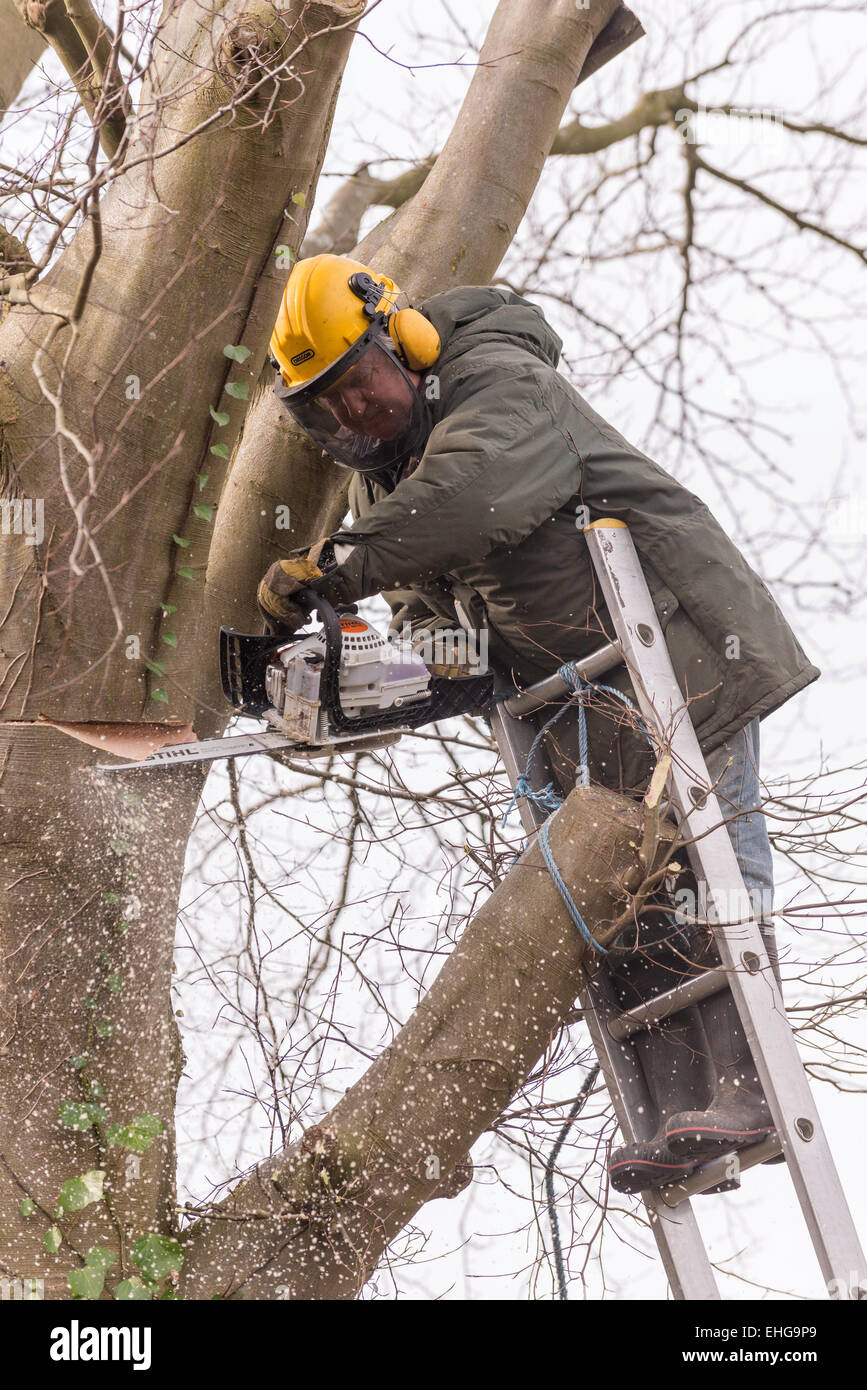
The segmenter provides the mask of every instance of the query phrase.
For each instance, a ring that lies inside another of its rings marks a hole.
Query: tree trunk
[[[398,1036],[322,1122],[239,1184],[219,1208],[227,1219],[203,1218],[186,1236],[182,1290],[189,1299],[242,1293],[244,1298],[346,1299],[354,1297],[373,1271],[386,1246],[429,1199],[457,1194],[472,1177],[467,1152],[519,1089],[566,1017],[594,965],[594,954],[572,922],[535,840],[472,920],[428,992]],[[609,927],[644,876],[635,846],[643,838],[641,805],[602,788],[578,788],[549,822],[549,840],[556,862],[583,917],[595,937]]]
[[[201,623],[202,581],[212,526],[192,507],[218,501],[222,461],[208,445],[240,428],[245,405],[222,392],[227,379],[245,380],[261,363],[285,274],[274,267],[274,245],[300,243],[307,215],[291,196],[313,199],[338,85],[361,3],[296,3],[277,14],[264,0],[230,0],[207,31],[194,4],[177,8],[162,29],[141,110],[157,114],[129,147],[126,167],[50,274],[33,289],[33,305],[12,308],[0,329],[0,498],[44,508],[44,539],[19,528],[0,540],[0,795],[2,802],[3,1047],[0,1200],[4,1273],[46,1280],[46,1296],[68,1297],[65,1274],[94,1242],[115,1250],[123,1275],[131,1236],[175,1229],[173,1101],[182,1058],[169,1006],[174,933],[185,846],[204,776],[199,771],[154,775],[100,793],[87,772],[102,757],[37,718],[76,722],[195,719],[196,669],[216,639]],[[140,1159],[106,1143],[105,1125],[76,1130],[58,1122],[58,1106],[98,1099],[113,1123],[157,1114],[167,1131]],[[65,1241],[55,1258],[41,1244],[63,1182],[92,1170],[105,1170],[112,1209],[101,1201],[59,1221]],[[258,70],[242,64],[253,21],[307,69],[303,91],[292,75],[256,94],[248,89]],[[222,351],[249,336],[254,353],[238,365]],[[228,102],[227,114],[184,144],[185,137]],[[216,428],[208,406],[228,410],[230,425]],[[21,1199],[36,1202],[36,1215],[20,1215]]]
[[[25,24],[13,0],[0,0],[0,37],[2,41],[2,51],[0,55],[0,120],[16,98],[29,74],[40,58],[46,46],[45,37]]]

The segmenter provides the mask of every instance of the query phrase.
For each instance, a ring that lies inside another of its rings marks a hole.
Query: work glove
[[[307,608],[292,601],[292,595],[302,588],[308,587],[313,581],[324,576],[317,563],[326,542],[323,538],[307,554],[277,561],[271,565],[259,584],[257,592],[257,602],[271,635],[290,635],[303,625],[309,616]]]

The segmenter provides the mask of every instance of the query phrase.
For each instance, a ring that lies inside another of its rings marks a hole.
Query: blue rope
[[[544,822],[540,827],[538,833],[538,841],[543,853],[547,867],[574,924],[587,944],[603,957],[609,954],[593,937],[585,923],[577,906],[572,898],[555,862],[548,840],[547,830],[549,822]]]
[[[578,785],[589,786],[588,745],[585,699],[590,689],[611,694],[635,712],[635,705],[623,692],[600,682],[585,680],[579,673],[574,663],[566,663],[560,667],[557,673],[572,692],[572,698],[540,728],[530,747],[524,773],[518,777],[511,800],[501,821],[504,828],[519,798],[523,797],[550,815],[562,805],[563,799],[555,789],[552,781],[538,791],[533,790],[531,779],[532,764],[545,735],[560,718],[577,703],[580,769]],[[559,872],[548,841],[546,820],[539,829],[538,838],[547,867],[573,922],[586,942],[600,955],[605,956],[609,953],[595,941],[586,925]],[[652,742],[640,718],[636,715],[640,733],[652,747]]]
[[[595,1082],[600,1070],[598,1063],[592,1069],[585,1079],[546,1163],[545,1178],[548,1211],[560,1299],[568,1302],[566,1274],[563,1258],[554,1189],[554,1166],[574,1120],[582,1108]]]
[[[551,813],[559,808],[563,801],[551,781],[538,791],[533,791],[530,776],[533,761],[547,731],[568,711],[577,705],[580,769],[576,785],[589,786],[588,743],[585,697],[590,690],[601,691],[612,695],[635,712],[640,734],[652,746],[652,742],[633,702],[623,692],[601,682],[586,680],[579,675],[575,663],[564,663],[556,673],[572,691],[572,697],[539,731],[534,739],[528,754],[525,770],[517,779],[511,800],[500,825],[505,826],[520,797],[524,797],[538,807]]]

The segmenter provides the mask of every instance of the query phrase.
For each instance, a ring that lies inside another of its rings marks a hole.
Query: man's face
[[[354,433],[386,441],[399,437],[411,424],[413,412],[413,393],[420,380],[420,373],[408,372],[415,385],[411,384],[389,353],[373,345],[356,364],[327,391],[317,395],[317,402],[329,410],[340,424]]]

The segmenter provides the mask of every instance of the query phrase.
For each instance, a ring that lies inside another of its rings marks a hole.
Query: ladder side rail
[[[588,547],[632,680],[641,712],[671,753],[673,798],[689,830],[688,855],[697,875],[704,879],[719,921],[712,926],[722,962],[747,1037],[819,1263],[829,1288],[844,1289],[867,1279],[867,1265],[770,964],[752,905],[672,663],[632,538],[623,523],[595,522],[585,531]]]

